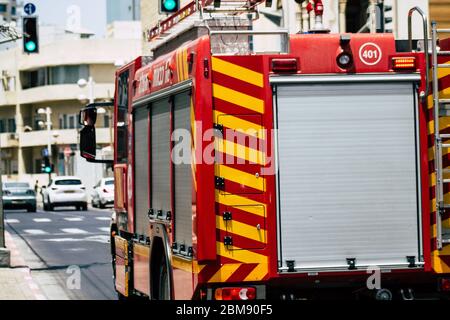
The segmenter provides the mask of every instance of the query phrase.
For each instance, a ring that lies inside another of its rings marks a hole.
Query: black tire
[[[159,294],[158,300],[169,300],[171,299],[170,290],[169,278],[168,271],[167,262],[165,254],[163,254],[161,261],[159,273],[159,281],[158,296]]]
[[[88,206],[87,203],[86,203],[82,205],[81,208],[82,211],[87,211],[88,210]]]
[[[104,209],[105,208],[105,204],[103,204],[100,200],[99,202],[99,207],[100,209]]]
[[[36,206],[31,206],[33,207],[29,207],[27,210],[27,212],[30,212],[35,213],[37,210]]]
[[[48,202],[48,207],[47,211],[54,211],[55,208],[53,204],[49,203]]]

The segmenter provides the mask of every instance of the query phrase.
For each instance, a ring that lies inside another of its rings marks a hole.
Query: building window
[[[7,11],[7,5],[5,4],[0,4],[0,12],[4,12],[3,13]]]
[[[0,119],[0,133],[4,133],[6,132],[5,121],[4,119]]]
[[[21,77],[22,85],[23,89],[27,89],[36,87],[49,85],[70,84],[76,84],[79,79],[82,78],[87,79],[89,76],[89,65],[71,65],[69,66],[61,66],[40,68],[36,70],[29,71],[25,71],[21,72]]]
[[[106,114],[104,116],[104,128],[109,128],[110,124],[110,121],[109,116],[110,115]]]
[[[12,118],[7,120],[8,122],[8,132],[12,133],[16,132],[16,122],[14,118]]]
[[[16,15],[16,8],[14,5],[11,9],[11,13],[12,15]]]

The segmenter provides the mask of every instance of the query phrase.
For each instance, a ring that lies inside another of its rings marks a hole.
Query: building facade
[[[140,20],[140,0],[107,0],[107,23],[109,24],[115,21],[136,21]]]
[[[78,154],[78,115],[80,108],[84,106],[90,93],[89,88],[77,85],[80,79],[93,79],[93,98],[97,101],[106,101],[114,98],[114,75],[117,67],[130,61],[141,53],[141,40],[125,39],[90,39],[74,38],[72,34],[70,37],[41,45],[39,54],[29,55],[22,54],[21,46],[0,52],[0,129],[1,163],[4,181],[11,180],[34,181],[39,180],[42,184],[47,183],[48,177],[41,172],[42,153],[50,140],[52,147],[52,162],[55,166],[55,174],[60,175],[70,174],[81,175],[77,162]],[[99,116],[97,123],[97,141],[100,148],[109,146],[113,143],[111,113],[109,109]],[[43,112],[48,106],[51,111],[51,131],[46,129],[46,116]]]
[[[0,0],[0,23],[3,22],[9,23],[14,22],[18,23],[20,16],[20,5],[18,1],[14,0]]]

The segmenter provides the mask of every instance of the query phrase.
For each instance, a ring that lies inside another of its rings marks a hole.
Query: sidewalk
[[[0,268],[0,300],[46,300],[46,297],[42,293],[39,287],[33,279],[31,275],[30,270],[26,265],[10,235],[7,231],[5,234],[6,242],[6,246],[11,252],[11,268]]]

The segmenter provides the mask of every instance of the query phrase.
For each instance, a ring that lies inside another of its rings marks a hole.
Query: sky
[[[98,36],[102,37],[105,33],[106,25],[106,0],[30,0],[32,1],[23,0],[24,5],[29,2],[33,3],[37,8],[36,13],[39,17],[40,23],[42,25],[46,25],[50,24],[55,25],[66,26],[69,14],[68,15],[67,10],[70,6],[75,5],[80,8],[81,22],[81,27],[89,30],[93,32]]]

